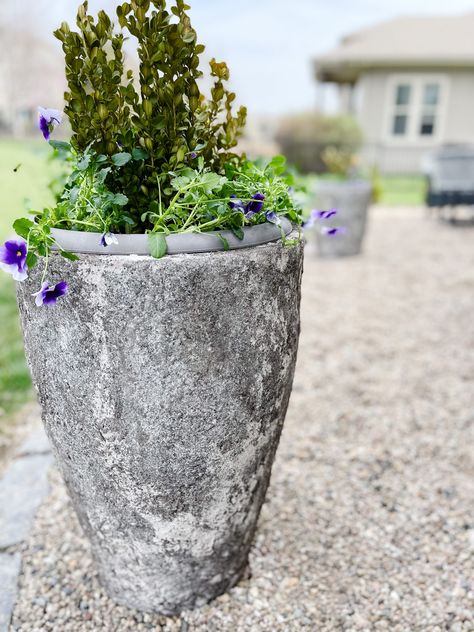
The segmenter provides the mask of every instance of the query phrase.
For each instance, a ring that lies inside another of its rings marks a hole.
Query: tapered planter
[[[317,207],[326,210],[334,208],[339,212],[329,225],[340,226],[344,228],[344,232],[340,233],[333,237],[322,234],[318,231],[317,236],[318,252],[321,257],[337,257],[358,255],[361,251],[367,224],[368,210],[372,195],[372,187],[370,183],[362,180],[358,181],[346,181],[340,182],[336,181],[320,182],[317,189]]]
[[[126,606],[172,614],[203,604],[235,585],[246,570],[248,555],[267,488],[291,390],[297,350],[303,245],[286,247],[279,241],[227,252],[169,255],[158,261],[147,256],[83,255],[78,263],[53,255],[47,275],[53,282],[67,277],[71,292],[54,307],[37,308],[31,295],[40,285],[40,271],[34,271],[26,282],[18,284],[18,298],[28,360],[42,407],[45,426],[82,527],[89,538],[102,582],[112,598]]]

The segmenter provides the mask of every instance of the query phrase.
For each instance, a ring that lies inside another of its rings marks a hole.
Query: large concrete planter
[[[299,311],[303,245],[285,247],[278,241],[261,246],[226,252],[167,256],[158,261],[146,256],[84,255],[75,263],[53,254],[47,277],[52,281],[67,278],[71,291],[53,307],[37,308],[31,295],[40,285],[40,271],[35,271],[17,288],[27,356],[42,407],[44,424],[82,526],[90,541],[102,582],[113,599],[128,606],[172,615],[203,604],[232,587],[242,577],[268,483],[291,391],[299,333]]]
[[[319,183],[316,191],[318,208],[325,210],[335,208],[339,212],[330,225],[344,227],[345,231],[333,237],[324,235],[317,231],[317,241],[319,256],[324,257],[337,257],[358,255],[361,251],[367,223],[368,210],[372,195],[372,186],[368,181],[362,181],[326,182]]]

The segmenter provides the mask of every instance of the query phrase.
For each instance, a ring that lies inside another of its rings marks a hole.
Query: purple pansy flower
[[[27,273],[28,269],[26,264],[27,248],[26,241],[22,240],[13,240],[5,242],[3,246],[0,247],[0,268],[12,275],[13,278],[17,281],[24,281],[27,277]]]
[[[229,196],[231,197],[230,205],[232,209],[238,212],[242,212],[248,220],[256,214],[261,212],[263,208],[265,198],[264,194],[257,192],[252,198],[246,206],[244,203],[234,195]]]
[[[58,299],[66,294],[68,290],[68,285],[66,281],[62,281],[53,286],[49,286],[48,282],[44,282],[38,292],[33,294],[36,298],[35,302],[37,306],[48,305],[55,305]]]
[[[49,108],[38,107],[39,117],[39,128],[43,134],[44,138],[47,140],[49,140],[51,134],[57,126],[61,123],[63,115],[61,111]]]
[[[330,209],[332,210],[324,211],[319,211],[319,218],[322,219],[329,219],[337,214],[337,210],[335,209]]]
[[[253,197],[251,201],[247,204],[245,214],[247,218],[251,218],[254,215],[261,212],[263,208],[265,198],[264,194],[257,192]]]
[[[266,220],[271,223],[278,225],[280,225],[281,221],[275,211],[269,211],[265,213]]]
[[[313,209],[308,220],[303,224],[303,229],[312,229],[316,221],[329,219],[333,217],[337,214],[337,209],[332,209],[328,211],[319,210],[317,209]]]
[[[246,211],[246,207],[240,199],[237,199],[236,195],[231,195],[230,198],[231,198],[229,204],[232,210],[233,210],[244,213],[244,215]]]
[[[100,241],[100,245],[104,247],[108,247],[112,244],[118,244],[118,240],[115,235],[110,232],[108,232],[103,234]]]
[[[330,236],[334,236],[346,233],[347,232],[345,227],[331,227],[323,226],[325,227],[321,227],[321,232],[323,235]]]

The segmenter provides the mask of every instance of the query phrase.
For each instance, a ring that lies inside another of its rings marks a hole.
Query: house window
[[[426,83],[423,87],[423,96],[419,132],[421,136],[431,136],[435,133],[436,115],[439,102],[439,97],[440,87],[438,83]]]
[[[434,138],[439,133],[442,103],[445,99],[445,78],[426,75],[418,75],[414,74],[410,76],[401,76],[396,78],[395,82],[391,84],[388,128],[390,137],[396,139],[413,141]]]
[[[392,127],[392,133],[396,136],[404,136],[408,130],[409,116],[412,88],[410,84],[404,83],[396,85],[395,98],[395,106]]]

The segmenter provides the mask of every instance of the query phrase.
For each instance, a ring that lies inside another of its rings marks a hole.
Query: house
[[[427,154],[445,144],[474,143],[474,12],[463,15],[427,17],[404,17],[376,25],[343,38],[338,47],[315,61],[315,72],[318,82],[337,84],[341,111],[355,114],[364,132],[366,144],[363,154],[365,164],[377,165],[384,173],[419,173]]]

